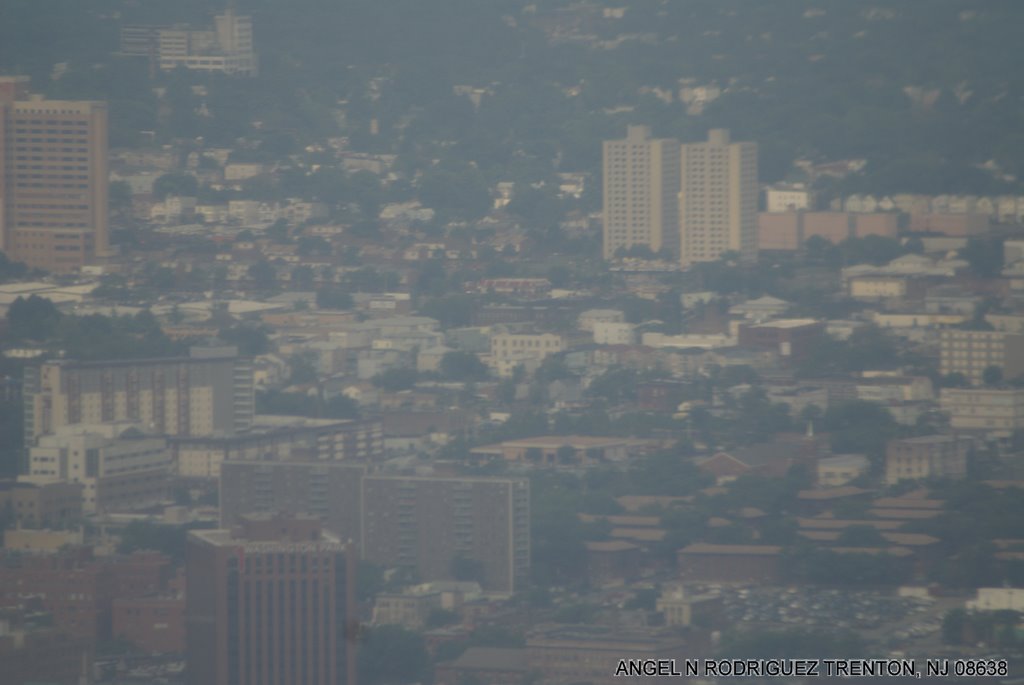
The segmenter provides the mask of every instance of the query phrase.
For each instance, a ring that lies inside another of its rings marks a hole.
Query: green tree
[[[994,237],[971,237],[964,248],[960,252],[960,256],[968,261],[971,271],[977,276],[983,278],[991,278],[999,275],[1003,267],[1004,260],[1002,239]]]
[[[410,389],[414,386],[418,379],[418,373],[414,368],[408,367],[398,367],[389,369],[375,376],[371,379],[374,385],[386,391],[393,392]]]
[[[485,380],[488,376],[488,368],[479,358],[476,354],[460,351],[454,351],[445,354],[442,358],[440,364],[440,370],[443,377],[448,380],[458,381]]]
[[[189,173],[175,172],[165,174],[157,178],[153,184],[153,196],[158,201],[162,201],[169,196],[195,197],[198,193],[199,185],[195,176]]]
[[[224,341],[237,347],[242,355],[252,356],[265,354],[270,351],[271,345],[268,335],[268,330],[265,326],[246,323],[240,323],[235,325],[222,327],[217,334]]]
[[[319,308],[326,309],[349,310],[355,305],[352,296],[342,288],[335,286],[325,286],[320,288],[316,292],[316,303]]]
[[[303,256],[317,255],[328,256],[332,254],[332,246],[327,240],[320,236],[302,236],[298,239],[297,246],[297,252]]]
[[[831,434],[831,446],[834,453],[858,453],[865,454],[877,461],[883,456],[886,442],[899,434],[899,427],[888,410],[878,403],[861,400],[850,400],[828,408],[823,418],[824,429]]]
[[[851,526],[843,530],[838,539],[837,544],[841,546],[852,547],[885,547],[888,543],[882,535],[875,527],[866,525],[860,525],[856,526]]]
[[[425,172],[419,184],[418,192],[420,201],[425,205],[445,214],[468,219],[478,218],[487,212],[491,204],[488,186],[479,170],[469,164],[450,162],[432,168]]]
[[[325,402],[322,414],[324,418],[351,419],[359,418],[359,406],[357,402],[348,396],[339,394],[331,397]]]
[[[275,267],[265,260],[262,260],[251,265],[248,269],[248,275],[257,289],[266,291],[275,289],[277,276]]]
[[[53,338],[57,333],[58,327],[63,317],[51,300],[35,295],[31,295],[26,299],[19,296],[9,306],[6,317],[9,325],[9,335],[12,340],[25,341],[45,341]]]
[[[126,181],[114,181],[109,184],[108,191],[108,206],[111,217],[123,220],[131,217],[133,204],[133,194],[131,186]]]
[[[942,626],[942,638],[944,644],[953,645],[957,645],[962,644],[968,620],[967,610],[960,608],[949,610],[944,616]]]
[[[293,269],[291,275],[291,284],[293,289],[305,291],[313,290],[314,284],[314,273],[311,267],[304,265],[300,265]]]
[[[987,367],[983,370],[982,379],[985,385],[990,386],[997,386],[1001,384],[1003,380],[1003,371],[1001,367],[993,365]]]
[[[127,525],[121,535],[121,539],[117,549],[120,554],[128,554],[140,550],[149,550],[161,552],[177,563],[183,563],[185,559],[186,538],[189,530],[210,527],[206,525],[192,525],[180,526],[159,524],[149,521],[133,521]]]
[[[289,382],[293,384],[299,384],[312,383],[316,382],[318,377],[316,365],[316,355],[312,352],[300,352],[289,356],[288,363],[290,369]]]
[[[397,683],[424,682],[428,675],[429,661],[423,638],[421,635],[398,626],[382,625],[367,630],[360,645],[358,665],[359,673],[359,682],[368,685],[393,685]]]

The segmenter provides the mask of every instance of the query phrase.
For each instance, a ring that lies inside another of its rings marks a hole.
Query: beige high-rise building
[[[722,129],[712,129],[706,142],[681,145],[681,189],[679,194],[680,262],[685,267],[697,262],[718,260],[726,251],[736,251],[743,262],[754,262],[757,254],[757,211],[758,207],[757,158],[757,144],[752,142],[730,142],[729,131]]]
[[[23,262],[30,266],[58,273],[72,272],[108,251],[107,105],[99,102],[45,100],[27,93],[28,81],[23,77],[0,77],[0,248],[10,259]]]
[[[234,347],[212,348],[192,347],[189,357],[98,361],[55,360],[26,368],[24,374],[24,427],[26,444],[34,445],[40,436],[54,433],[63,426],[128,421],[139,423],[152,433],[171,436],[229,435],[252,425],[254,412],[252,359],[239,357]]]
[[[653,139],[647,126],[628,126],[626,139],[603,142],[603,252],[605,260],[614,257],[618,249],[644,245],[654,253],[666,248],[674,258],[678,255],[679,244],[678,203],[677,198],[680,174],[680,146],[676,139]]]

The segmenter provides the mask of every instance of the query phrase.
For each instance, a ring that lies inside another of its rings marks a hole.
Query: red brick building
[[[187,544],[186,644],[187,658],[187,682],[191,685],[229,685],[237,683],[301,683],[305,685],[344,685],[355,682],[355,553],[320,526],[319,518],[244,515],[235,529],[190,531]]]
[[[24,683],[78,683],[83,671],[88,675],[93,659],[92,646],[88,640],[71,636],[55,628],[32,624],[26,620],[26,612],[5,612],[0,618],[0,683],[18,685]]]
[[[738,345],[743,348],[772,351],[778,353],[783,360],[799,361],[807,355],[815,343],[825,335],[824,323],[811,319],[781,319],[755,324],[744,324],[739,326]]]
[[[53,615],[53,627],[75,638],[80,638],[94,644],[111,636],[113,601],[117,598],[137,598],[164,591],[172,571],[170,559],[156,552],[138,552],[127,556],[104,558],[95,558],[90,548],[79,548],[45,556],[28,556],[7,553],[0,558],[0,608],[11,608],[24,605],[28,601],[37,600],[46,611]]]
[[[111,616],[110,611],[116,585],[111,567],[92,558],[91,550],[81,549],[72,552],[49,556],[31,556],[5,555],[0,566],[0,607],[18,607],[33,598],[39,598],[45,610],[52,614],[54,628],[76,638],[84,639],[92,643],[110,637]]]
[[[181,597],[120,598],[113,601],[112,618],[112,633],[114,638],[130,641],[143,650],[150,653],[185,653],[185,598]]]

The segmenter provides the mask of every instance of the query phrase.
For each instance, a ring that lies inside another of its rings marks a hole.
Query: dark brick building
[[[186,620],[187,680],[191,685],[239,685],[245,683],[272,683],[276,685],[343,685],[354,682],[355,556],[337,538],[322,530],[320,521],[313,517],[248,516],[244,516],[234,529],[194,531],[188,535],[186,568],[187,580]]]

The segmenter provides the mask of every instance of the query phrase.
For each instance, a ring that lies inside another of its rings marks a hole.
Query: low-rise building
[[[625,316],[623,311],[611,309],[592,309],[581,312],[577,319],[577,326],[580,330],[593,332],[595,324],[602,323],[621,323],[625,322]]]
[[[590,584],[595,587],[607,584],[626,582],[637,577],[640,572],[640,563],[641,549],[638,545],[622,540],[611,540],[609,541],[590,541],[585,543],[587,558],[587,573]]]
[[[48,613],[19,608],[0,613],[0,672],[5,683],[64,683],[87,682],[92,662],[93,646],[87,638],[72,635],[52,625],[52,618]]]
[[[467,682],[498,683],[505,685],[523,685],[533,682],[525,648],[469,647],[455,660],[436,664],[434,682],[438,685],[462,685]]]
[[[949,435],[932,435],[890,440],[886,448],[886,483],[890,485],[906,480],[920,480],[936,478],[964,478],[967,472],[967,459],[971,444],[971,440]]]
[[[572,466],[624,462],[633,456],[645,453],[657,445],[657,441],[645,439],[570,435],[566,436],[541,436],[508,441],[474,448],[471,453],[480,457],[500,457],[506,461],[549,466]]]
[[[724,615],[723,598],[716,593],[694,594],[686,592],[681,584],[665,588],[656,602],[656,610],[663,614],[665,625],[685,627],[698,626],[707,628],[717,624]]]
[[[185,653],[185,601],[183,596],[166,597],[160,596],[138,598],[115,598],[112,604],[112,634],[114,638],[128,641],[148,653]]]
[[[633,345],[636,341],[635,325],[623,322],[595,322],[593,325],[593,339],[595,344],[604,345]]]
[[[549,355],[563,351],[566,347],[566,339],[559,334],[547,333],[532,334],[520,333],[497,332],[492,335],[490,342],[491,359],[495,361],[501,361],[516,356],[523,356],[536,359],[543,359]]]
[[[756,324],[740,324],[738,334],[738,346],[750,349],[769,350],[778,354],[783,360],[800,361],[824,335],[824,323],[813,319],[779,319]]]
[[[765,203],[767,211],[771,213],[788,212],[811,209],[813,202],[813,194],[803,183],[795,184],[782,184],[766,187],[765,192]]]
[[[84,487],[82,509],[87,513],[136,511],[159,504],[167,498],[171,471],[171,456],[165,438],[145,434],[129,421],[107,424],[80,424],[61,427],[52,435],[43,436],[29,452],[29,474],[25,479],[40,485],[63,482],[79,483]]]
[[[442,608],[441,592],[422,592],[420,593],[380,593],[375,597],[373,612],[373,623],[377,625],[399,625],[410,630],[421,630],[426,626],[431,613]]]
[[[64,481],[58,481],[38,484],[30,482],[10,480],[0,480],[0,511],[7,511],[13,516],[13,520],[19,527],[32,528],[58,527],[72,523],[81,518],[83,507],[83,484]]]
[[[869,274],[864,274],[851,277],[847,279],[847,289],[850,297],[858,300],[875,301],[890,299],[918,299],[923,298],[927,290],[927,281],[922,278],[911,275]]]
[[[694,654],[694,647],[676,635],[650,629],[625,631],[598,626],[543,625],[536,628],[527,636],[526,649],[527,662],[532,670],[541,674],[544,683],[564,683],[589,682],[595,685],[612,685],[620,680],[614,675],[621,660],[641,660],[675,659],[681,664],[684,657]]]
[[[1024,429],[1024,388],[943,388],[940,393],[940,405],[942,410],[950,415],[950,426],[955,430],[971,431],[991,434],[1000,437],[1007,437],[1017,430]]]
[[[681,577],[688,581],[715,582],[774,583],[780,578],[782,547],[770,545],[743,545],[694,543],[678,551],[678,564]]]
[[[214,479],[220,475],[221,464],[227,461],[242,461],[272,458],[278,460],[338,461],[371,461],[383,455],[383,435],[380,421],[373,419],[356,420],[320,419],[286,416],[258,415],[251,427],[234,435],[180,438],[171,439],[170,443],[179,477]]]
[[[1018,588],[1002,587],[998,588],[978,588],[975,599],[966,602],[966,609],[974,611],[1007,611],[1024,612],[1024,589]]]
[[[845,454],[820,459],[817,464],[817,480],[819,485],[825,487],[838,487],[846,485],[868,471],[870,463],[866,456],[859,454]]]

